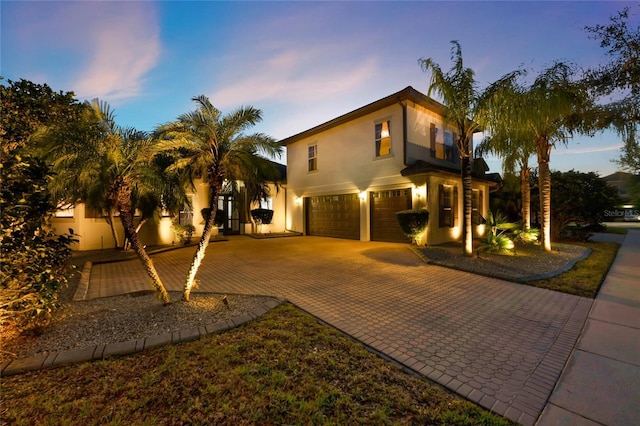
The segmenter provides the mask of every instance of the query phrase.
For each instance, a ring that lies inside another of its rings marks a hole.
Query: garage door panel
[[[360,204],[357,194],[343,194],[341,195],[334,195],[305,198],[305,203],[306,225],[308,235],[353,239],[360,240]]]
[[[397,221],[396,212],[404,210],[411,209],[412,204],[411,195],[411,188],[406,189],[371,192],[371,240],[375,241],[396,242],[403,242],[405,243],[410,241],[403,233]]]

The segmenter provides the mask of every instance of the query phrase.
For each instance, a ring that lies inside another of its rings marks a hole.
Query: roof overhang
[[[444,116],[447,109],[444,105],[423,94],[410,86],[398,92],[376,101],[343,115],[307,130],[279,141],[282,145],[286,146],[306,138],[312,137],[315,135],[369,114],[387,107],[400,103],[409,101]]]

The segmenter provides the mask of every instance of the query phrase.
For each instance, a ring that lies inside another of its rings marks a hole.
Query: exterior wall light
[[[294,201],[296,205],[301,205],[302,203],[302,198],[300,197],[296,197]]]
[[[363,191],[364,192],[360,192],[359,197],[361,201],[366,201],[367,197],[367,192]]]

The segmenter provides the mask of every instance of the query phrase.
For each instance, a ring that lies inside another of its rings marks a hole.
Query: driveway
[[[234,237],[228,241],[211,243],[197,277],[199,285],[196,291],[228,293],[271,295],[286,298],[299,307],[402,365],[499,414],[526,425],[534,424],[545,405],[578,337],[593,300],[475,275],[426,264],[405,244],[365,242],[315,237],[296,237],[258,240],[247,237]],[[87,297],[101,297],[149,289],[148,281],[139,263],[135,261],[94,265]],[[168,290],[180,290],[194,251],[192,247],[153,255],[153,260]]]

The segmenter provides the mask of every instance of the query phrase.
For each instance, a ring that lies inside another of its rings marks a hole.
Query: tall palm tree
[[[77,122],[44,129],[37,137],[42,147],[44,157],[51,162],[55,176],[51,184],[52,195],[57,199],[72,203],[88,201],[98,209],[118,212],[125,232],[125,236],[138,256],[163,304],[170,303],[169,296],[152,262],[140,241],[136,229],[134,218],[136,207],[136,200],[149,199],[149,194],[157,193],[156,199],[162,198],[159,182],[165,181],[157,176],[150,178],[154,173],[151,149],[152,140],[144,133],[131,128],[123,128],[116,125],[113,114],[106,103],[95,100],[86,103],[86,110],[83,119]]]
[[[488,87],[482,94],[481,109],[482,120],[485,125],[485,130],[488,134],[477,147],[475,151],[478,156],[490,153],[497,155],[503,160],[503,172],[508,173],[519,172],[522,203],[522,214],[525,231],[531,228],[531,206],[530,199],[531,193],[530,186],[531,168],[528,160],[536,153],[535,136],[531,128],[520,122],[520,106],[524,98],[524,88],[517,82],[517,78],[524,73],[517,71],[506,75]]]
[[[271,157],[280,156],[282,148],[273,138],[261,133],[247,135],[243,132],[263,119],[261,111],[253,107],[242,107],[226,115],[213,106],[206,96],[202,95],[191,99],[198,105],[195,110],[179,116],[176,121],[163,125],[156,129],[156,136],[160,141],[155,152],[176,155],[176,160],[169,170],[181,170],[192,187],[195,178],[203,178],[210,188],[208,208],[210,212],[206,219],[202,236],[199,242],[183,287],[183,300],[188,301],[195,281],[195,277],[203,259],[213,231],[218,204],[218,199],[225,181],[234,186],[237,179],[242,179],[248,171],[263,168],[269,161],[263,155]]]
[[[429,97],[433,93],[440,96],[447,109],[445,118],[456,126],[458,137],[456,141],[461,161],[461,176],[463,187],[463,203],[464,207],[463,224],[463,253],[468,256],[473,256],[472,200],[471,159],[473,134],[479,131],[480,127],[477,120],[479,109],[479,97],[474,70],[464,67],[460,44],[456,41],[452,41],[453,46],[451,57],[453,64],[452,68],[447,72],[443,72],[440,66],[431,58],[418,60],[424,72],[430,73],[430,85],[428,91]]]
[[[525,90],[522,102],[516,106],[520,116],[517,120],[525,129],[533,134],[538,164],[538,173],[540,197],[540,210],[542,245],[545,251],[551,251],[551,178],[549,162],[552,150],[558,142],[566,144],[567,140],[575,133],[589,133],[585,126],[585,115],[592,111],[593,101],[583,86],[572,80],[573,70],[568,64],[557,62],[539,74],[533,83]]]

